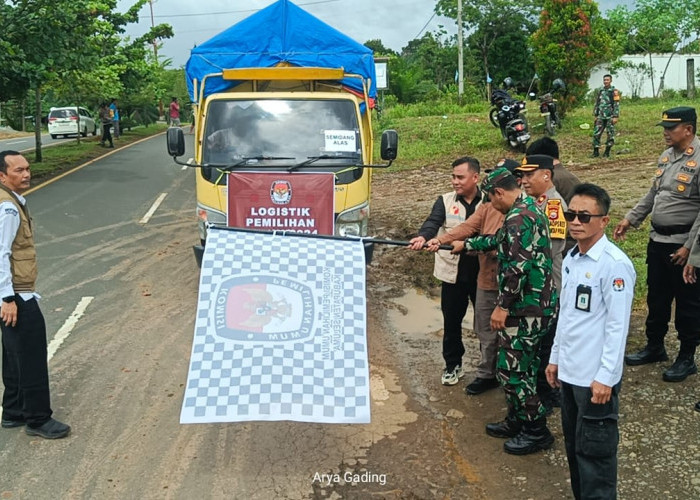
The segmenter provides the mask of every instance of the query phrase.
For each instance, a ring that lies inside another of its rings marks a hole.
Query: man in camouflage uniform
[[[619,110],[620,92],[611,85],[612,77],[609,73],[603,76],[603,86],[597,89],[595,93],[595,98],[594,113],[595,119],[593,137],[593,152],[592,157],[599,157],[600,142],[604,131],[607,131],[607,137],[606,146],[603,156],[609,157],[611,149],[614,143],[615,131],[615,124],[617,123],[619,115]]]
[[[509,411],[504,421],[486,425],[488,435],[511,438],[504,444],[505,452],[522,455],[549,448],[555,440],[546,426],[545,408],[536,393],[536,379],[540,361],[538,355],[540,341],[547,331],[554,312],[557,296],[552,277],[551,245],[547,218],[536,205],[534,200],[521,191],[515,177],[505,167],[491,171],[482,184],[482,192],[488,193],[493,207],[505,214],[505,222],[495,235],[474,237],[465,241],[465,250],[487,251],[497,249],[499,294],[491,319],[492,329],[498,332],[497,378],[505,390]]]

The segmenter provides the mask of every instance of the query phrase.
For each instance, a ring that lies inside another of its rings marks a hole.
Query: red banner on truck
[[[229,227],[236,227],[261,230],[271,230],[290,231],[311,234],[323,234],[332,235],[334,231],[334,204],[335,176],[331,173],[287,173],[236,172],[229,174],[228,185],[228,206],[227,223]]]

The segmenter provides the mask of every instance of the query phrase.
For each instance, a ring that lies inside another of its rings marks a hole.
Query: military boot
[[[609,158],[610,156],[611,146],[606,146],[605,150],[603,154],[603,157]]]
[[[554,437],[546,426],[546,417],[542,417],[534,421],[523,423],[522,429],[518,435],[510,439],[504,443],[504,451],[510,454],[519,455],[524,455],[533,453],[550,448],[554,442]]]
[[[663,372],[663,380],[669,382],[679,382],[685,380],[690,375],[697,373],[697,367],[694,361],[695,347],[688,348],[687,346],[681,345],[680,351],[676,360],[668,369]]]
[[[656,344],[648,343],[642,350],[636,353],[626,355],[624,359],[627,365],[631,366],[635,366],[668,360],[668,356],[663,344]]]
[[[591,158],[596,158],[600,156],[599,149],[598,147],[594,147],[593,150],[593,154],[592,152]]]
[[[486,424],[486,432],[489,436],[501,438],[511,438],[516,436],[522,429],[523,422],[513,415],[509,413],[503,421]]]

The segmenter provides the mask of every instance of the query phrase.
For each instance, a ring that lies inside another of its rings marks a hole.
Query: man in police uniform
[[[647,345],[640,352],[625,356],[627,365],[639,365],[668,360],[664,342],[671,314],[672,303],[675,299],[675,324],[680,342],[680,351],[673,365],[663,373],[663,380],[671,382],[679,382],[698,371],[693,357],[700,338],[700,284],[683,282],[683,267],[686,263],[693,243],[698,236],[700,225],[700,142],[696,136],[696,110],[690,107],[677,107],[665,111],[659,125],[663,127],[663,133],[668,149],[661,154],[652,187],[648,192],[614,229],[615,240],[622,239],[630,226],[637,227],[651,213],[651,233],[647,249],[648,291],[647,297],[648,313],[646,324]]]
[[[63,438],[69,434],[71,427],[51,418],[45,321],[38,305],[35,284],[37,276],[36,253],[33,238],[33,226],[22,193],[30,187],[30,166],[26,159],[17,151],[2,151],[0,155],[0,292],[2,299],[0,310],[0,327],[2,331],[2,376],[5,389],[2,400],[2,428],[13,428],[26,426],[25,434],[51,439]]]
[[[540,341],[547,331],[554,313],[557,295],[552,278],[551,246],[547,219],[531,197],[522,192],[513,174],[503,167],[488,174],[482,184],[482,192],[488,193],[492,206],[506,215],[503,225],[493,236],[478,236],[465,241],[465,251],[486,251],[497,249],[499,290],[496,306],[491,315],[491,328],[498,332],[497,378],[504,388],[508,405],[508,413],[504,421],[486,425],[486,432],[493,437],[510,437],[503,445],[507,453],[522,455],[549,448],[555,440],[546,425],[546,411],[535,389],[539,361],[538,350]]]
[[[620,92],[611,85],[612,77],[609,73],[603,76],[603,86],[596,90],[594,110],[593,112],[595,119],[593,137],[593,152],[592,157],[598,157],[601,139],[604,131],[607,131],[607,136],[606,147],[603,156],[609,157],[611,149],[614,143],[615,131],[615,126],[619,117]]]
[[[564,260],[562,291],[559,302],[559,322],[549,364],[546,370],[547,378],[552,387],[562,387],[562,424],[573,492],[576,499],[616,499],[619,395],[623,366],[624,348],[629,326],[636,274],[630,259],[604,235],[609,219],[610,196],[603,189],[592,184],[581,184],[575,188],[566,216],[572,237],[577,240],[577,244]]]
[[[446,365],[441,378],[442,385],[456,385],[462,375],[462,360],[465,350],[462,338],[462,324],[470,300],[475,306],[479,263],[476,256],[451,254],[449,250],[440,250],[435,254],[434,276],[442,281],[441,298],[441,307],[443,315],[443,357]],[[452,182],[453,190],[440,196],[434,203],[431,213],[418,231],[418,235],[410,240],[409,248],[413,250],[421,250],[428,240],[440,235],[463,222],[474,213],[481,203],[482,197],[478,187],[480,164],[476,158],[462,157],[452,163]]]
[[[563,214],[567,209],[567,204],[554,185],[554,163],[552,157],[545,155],[528,155],[523,159],[522,164],[514,170],[522,174],[522,187],[527,194],[535,199],[537,207],[545,214],[549,223],[554,284],[557,292],[561,293],[562,265],[566,246],[567,224]],[[539,351],[540,363],[537,379],[537,393],[550,414],[553,407],[559,407],[559,391],[553,391],[546,378],[545,369],[548,364],[557,324],[556,314],[550,323],[548,331],[541,340]]]

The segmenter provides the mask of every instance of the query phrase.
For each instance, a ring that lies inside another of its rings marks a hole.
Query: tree
[[[381,39],[372,39],[365,42],[364,45],[372,50],[373,50],[375,56],[386,56],[397,55],[397,52],[389,48],[385,47]]]
[[[112,57],[125,25],[138,19],[138,12],[147,0],[138,0],[132,8],[124,14],[115,12],[117,0],[9,0],[2,3],[2,27],[0,38],[0,45],[11,50],[10,55],[1,56],[0,63],[11,57],[13,65],[0,64],[0,88],[8,88],[12,96],[26,96],[29,91],[34,97],[35,130],[36,144],[35,161],[41,162],[41,142],[42,90],[53,85],[66,93],[68,88],[79,89],[81,93],[95,84],[84,76],[95,70],[100,78],[110,76],[112,80],[119,68],[114,68]]]
[[[539,28],[531,37],[536,69],[543,81],[551,81],[555,78],[561,78],[567,83],[567,93],[563,98],[562,111],[577,104],[587,92],[587,81],[593,68],[598,64],[610,59],[612,38],[607,34],[596,3],[591,0],[544,0],[540,20]]]
[[[530,20],[535,14],[535,2],[531,0],[524,0],[516,2],[509,0],[463,0],[463,6],[462,19],[463,27],[472,33],[469,37],[469,45],[478,52],[483,66],[484,74],[491,74],[491,63],[494,59],[493,50],[497,43],[513,31],[528,31],[531,26]],[[457,0],[438,0],[435,9],[437,14],[457,19]],[[505,47],[501,45],[501,50]]]

